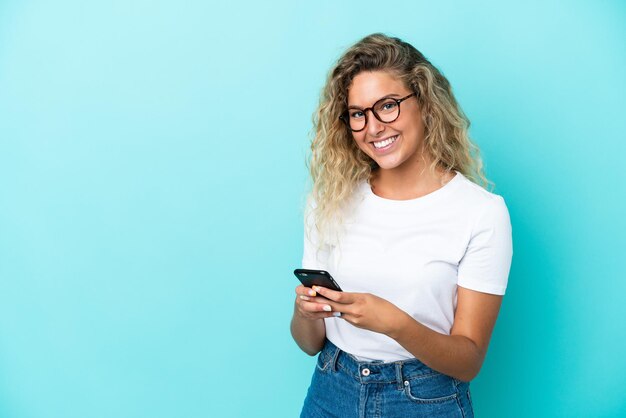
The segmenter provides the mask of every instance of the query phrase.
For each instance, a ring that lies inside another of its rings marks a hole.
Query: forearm
[[[312,356],[315,355],[322,350],[325,340],[325,324],[323,319],[308,319],[301,316],[295,308],[294,311],[290,327],[292,336],[299,347],[306,353]]]
[[[435,331],[420,323],[404,312],[397,329],[389,335],[414,356],[428,366],[435,370],[463,381],[471,381],[478,373],[484,359],[484,355],[473,341],[466,337],[459,335],[446,335]]]

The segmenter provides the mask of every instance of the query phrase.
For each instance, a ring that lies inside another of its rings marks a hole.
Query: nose
[[[367,119],[367,131],[370,136],[378,136],[378,134],[384,130],[385,124],[378,120],[374,115],[372,110],[371,109]]]

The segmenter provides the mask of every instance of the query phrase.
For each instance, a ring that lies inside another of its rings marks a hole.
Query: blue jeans
[[[319,355],[316,366],[301,414],[301,418],[340,418],[435,417],[474,418],[468,382],[464,382],[438,372],[428,367],[416,359],[386,363],[378,361],[372,362],[361,362],[351,355],[341,350],[327,340]]]

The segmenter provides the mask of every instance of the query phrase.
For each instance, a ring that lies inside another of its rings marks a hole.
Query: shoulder
[[[457,204],[461,206],[466,211],[474,215],[474,217],[480,217],[486,213],[492,212],[495,213],[506,211],[508,213],[507,207],[503,196],[493,193],[489,191],[465,177],[462,173],[458,173],[458,186],[455,190],[454,198]]]
[[[462,208],[464,214],[468,213],[467,220],[470,233],[468,244],[463,257],[459,262],[458,275],[458,284],[463,287],[480,292],[500,295],[504,295],[506,290],[513,251],[512,230],[508,209],[502,196],[490,192],[468,180],[463,186],[461,195],[467,203],[467,208]]]
[[[499,260],[503,263],[509,263],[512,255],[512,227],[508,209],[503,196],[491,192],[463,177],[459,188],[458,197],[462,200],[458,202],[466,220],[470,239],[468,248],[471,254],[487,254],[487,252],[497,252],[501,255],[493,255],[493,258]],[[465,263],[471,265],[471,260]]]

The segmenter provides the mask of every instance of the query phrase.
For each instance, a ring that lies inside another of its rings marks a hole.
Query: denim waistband
[[[363,384],[376,383],[397,383],[399,388],[406,384],[405,382],[426,377],[435,374],[442,374],[427,366],[417,359],[412,359],[392,362],[372,361],[360,361],[350,354],[341,350],[327,339],[324,347],[320,355],[320,360],[322,369],[329,368],[334,371],[341,369],[353,378]]]

